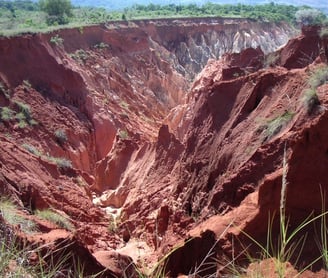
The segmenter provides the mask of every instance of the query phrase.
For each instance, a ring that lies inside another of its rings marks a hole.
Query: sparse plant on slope
[[[30,82],[28,81],[30,80],[23,80],[22,85],[27,88],[30,89],[32,88],[32,86]]]
[[[320,31],[320,34],[319,34],[322,40],[323,39],[328,39],[328,26],[323,26]]]
[[[51,37],[50,39],[50,43],[52,43],[56,45],[57,46],[62,46],[64,41],[64,39],[60,37],[59,37],[58,33],[57,35]]]
[[[59,167],[57,168],[63,169],[67,169],[72,168],[72,162],[69,160],[65,158],[59,157],[46,156],[45,158],[49,161],[54,163]]]
[[[1,110],[1,120],[4,121],[9,121],[13,119],[13,117],[14,111],[12,110],[8,107],[2,107]]]
[[[70,54],[70,56],[80,64],[84,64],[89,57],[89,55],[86,51],[82,49],[79,49],[77,50],[73,53]]]
[[[17,227],[22,231],[26,233],[31,233],[36,231],[37,230],[36,226],[34,222],[25,218],[22,215],[21,216],[17,207],[11,200],[5,198],[1,198],[3,199],[0,199],[0,211],[3,218],[8,224]]]
[[[14,239],[8,238],[5,234],[4,236],[0,234],[0,277],[32,277],[29,272],[31,270],[26,264],[28,260],[27,252],[25,252],[19,249]]]
[[[124,140],[129,138],[129,134],[127,130],[120,130],[119,133],[119,137]]]
[[[42,154],[37,148],[32,145],[25,143],[21,146],[24,148],[24,149],[33,154],[37,156],[41,156]]]
[[[279,214],[279,224],[280,232],[275,238],[273,231],[273,218],[269,217],[267,232],[267,238],[265,246],[250,235],[241,230],[241,232],[245,235],[260,249],[261,255],[259,261],[269,260],[273,262],[277,277],[281,278],[285,278],[287,274],[288,263],[292,257],[297,265],[302,255],[302,254],[307,235],[304,230],[318,220],[325,221],[328,211],[324,211],[315,217],[311,213],[305,220],[292,230],[289,229],[289,221],[286,217],[286,204],[288,183],[287,180],[288,165],[287,160],[287,152],[285,147],[283,162],[283,170],[281,192]],[[323,252],[322,255],[310,262],[299,271],[298,275],[311,268],[311,266],[323,258],[324,254]],[[322,238],[326,245],[321,245],[326,252],[327,242],[324,234]],[[261,269],[259,269],[259,276],[255,277],[265,277]],[[249,255],[249,261],[257,261]],[[321,227],[325,230],[326,226]],[[245,248],[245,252],[247,253],[247,248]]]
[[[54,133],[54,135],[56,139],[56,140],[60,145],[64,144],[67,140],[67,135],[65,130],[61,129],[57,129]]]
[[[308,82],[310,88],[304,90],[303,95],[303,102],[307,110],[308,114],[312,114],[312,113],[317,106],[320,105],[320,102],[316,91],[318,87],[328,82],[328,66],[324,66],[318,68],[311,72]]]
[[[264,130],[265,140],[267,140],[279,133],[282,128],[283,127],[290,122],[294,115],[295,114],[289,111],[285,111],[282,115],[276,117],[270,120],[263,126]]]
[[[47,220],[64,229],[72,231],[74,228],[71,222],[65,217],[49,209],[45,209],[47,210],[37,210],[35,213],[39,218]]]

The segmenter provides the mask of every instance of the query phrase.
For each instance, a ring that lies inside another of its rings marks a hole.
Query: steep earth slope
[[[263,189],[279,186],[281,162],[286,137],[291,142],[288,146],[290,160],[298,160],[297,148],[301,148],[306,114],[298,100],[307,82],[299,80],[308,76],[311,59],[296,68],[290,61],[298,58],[291,43],[277,54],[279,68],[261,69],[265,54],[280,47],[296,32],[288,26],[242,20],[222,19],[171,20],[157,21],[119,22],[106,25],[0,39],[1,173],[1,193],[15,201],[25,218],[38,222],[39,232],[22,236],[29,241],[50,242],[54,245],[66,240],[73,246],[83,246],[86,262],[92,253],[96,260],[87,268],[98,272],[105,266],[120,276],[125,268],[133,276],[131,256],[136,263],[149,264],[170,247],[186,237],[193,227],[193,235],[200,234],[201,230],[209,229],[213,232],[201,238],[200,243],[210,246],[223,220],[244,204],[255,207],[251,215],[240,214],[240,222],[255,224],[261,221],[269,208],[276,208],[272,202],[266,210],[260,210],[256,203],[246,201]],[[49,208],[71,219],[75,229],[66,231],[41,220],[35,215],[35,211]],[[199,261],[205,249],[188,260],[174,259],[168,262],[168,269],[173,276],[179,273],[187,274]],[[268,134],[268,121],[278,116],[286,117],[290,120],[282,124],[289,128],[278,134]],[[311,116],[308,129],[314,130],[324,118],[323,109]],[[239,54],[222,55],[227,52],[239,52],[246,47],[255,47]],[[209,63],[196,79],[189,94],[190,81]],[[307,43],[321,40],[315,34]],[[297,45],[304,44],[307,37],[303,35]],[[309,209],[317,195],[306,204]],[[223,56],[221,60],[207,62]],[[298,164],[301,170],[307,165]],[[272,173],[271,180],[265,177]],[[180,252],[189,252],[188,247]],[[291,207],[298,208],[296,202]]]

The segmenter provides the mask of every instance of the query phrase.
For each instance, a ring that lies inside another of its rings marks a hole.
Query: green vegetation
[[[15,101],[14,103],[20,112],[19,112],[15,115],[15,119],[18,120],[18,125],[20,128],[24,128],[28,126],[29,125],[35,125],[38,123],[32,118],[31,113],[31,111],[30,106],[24,103],[19,101]]]
[[[9,121],[13,119],[13,117],[14,111],[12,110],[8,107],[1,107],[0,110],[1,108],[0,112],[1,110],[1,120],[4,121]]]
[[[307,88],[303,93],[303,102],[307,110],[308,114],[311,114],[318,105],[320,105],[320,102],[316,91],[318,87],[328,82],[328,66],[323,66],[318,68],[311,72],[311,73],[308,80],[308,84],[310,88]]]
[[[325,194],[321,189],[322,205],[322,213],[316,216],[311,213],[308,217],[295,228],[291,231],[289,221],[286,216],[286,205],[288,186],[287,178],[288,166],[286,155],[286,146],[285,149],[283,159],[283,168],[280,200],[279,215],[279,232],[277,236],[274,236],[273,217],[269,217],[267,232],[266,243],[262,244],[250,235],[242,231],[243,234],[250,239],[252,243],[256,245],[260,250],[259,258],[255,258],[250,254],[249,254],[246,246],[244,250],[247,257],[250,262],[260,264],[260,262],[268,259],[273,262],[277,277],[282,278],[287,277],[288,272],[289,262],[293,259],[295,266],[300,264],[303,266],[298,269],[298,275],[293,277],[297,277],[306,270],[311,270],[312,265],[320,261],[323,261],[324,269],[327,270],[327,265],[326,261],[328,252],[327,248],[328,244],[327,239],[327,231],[326,218],[328,213],[325,209],[324,203],[325,199]],[[313,240],[317,242],[320,253],[319,257],[315,258],[306,265],[300,261],[307,237],[306,229],[313,225],[314,225],[319,224],[320,228],[320,235],[314,235]],[[252,277],[265,277],[269,274],[268,270],[265,270],[260,267],[254,271]],[[241,274],[235,267],[234,269],[234,274]]]
[[[32,86],[30,82],[28,81],[30,80],[23,80],[22,85],[27,88],[30,89],[32,88]]]
[[[47,210],[37,210],[35,213],[35,215],[42,219],[49,221],[61,228],[72,231],[74,228],[71,222],[65,217],[49,209],[45,209]]]
[[[70,56],[80,64],[84,64],[89,57],[89,55],[86,51],[82,49],[79,49],[77,50],[73,53],[70,54]]]
[[[80,262],[80,260],[75,258],[71,253],[61,255],[62,250],[60,248],[55,250],[47,250],[42,247],[38,247],[29,245],[20,246],[19,241],[14,236],[6,234],[5,227],[0,225],[0,277],[15,277],[19,278],[24,277],[28,278],[37,277],[47,278],[62,277],[98,277],[102,275],[96,274],[92,276],[86,276],[84,273],[84,267]],[[54,257],[60,255],[60,260],[54,259]]]
[[[20,128],[24,128],[28,126],[29,125],[35,125],[38,123],[32,118],[31,113],[30,106],[21,102],[17,101],[14,102],[16,108],[20,111],[16,112],[9,107],[0,107],[0,120],[7,122],[14,120],[18,120],[18,127]]]
[[[56,139],[56,140],[60,145],[64,144],[67,140],[67,135],[65,130],[61,129],[57,129],[54,133],[54,135]]]
[[[37,156],[39,156],[43,159],[56,164],[58,168],[63,169],[67,169],[72,168],[72,164],[71,161],[65,158],[59,157],[54,157],[47,154],[48,155],[44,155],[42,152],[32,145],[26,143],[22,145],[22,147],[31,153]]]
[[[119,137],[124,140],[129,138],[129,134],[128,134],[127,130],[120,130],[119,133]]]
[[[292,22],[296,12],[299,8],[292,6],[274,4],[273,2],[269,4],[259,5],[254,6],[250,5],[238,4],[234,5],[228,4],[215,4],[210,2],[200,6],[195,4],[179,5],[170,4],[161,6],[161,5],[150,4],[146,6],[140,5],[135,5],[130,9],[125,9],[125,14],[128,19],[134,18],[157,17],[197,17],[208,16],[249,18],[258,20],[281,21],[285,21]]]
[[[62,39],[57,33],[57,35],[50,38],[50,43],[55,44],[57,46],[62,46],[64,41],[64,39]]]
[[[320,31],[320,37],[323,39],[328,39],[328,26],[323,26],[321,30]]]
[[[29,32],[46,32],[65,27],[79,27],[111,21],[115,21],[151,18],[201,17],[222,17],[245,18],[267,21],[286,21],[292,23],[296,23],[295,13],[301,10],[314,10],[307,7],[297,7],[289,5],[282,5],[273,3],[258,5],[253,5],[235,4],[237,5],[207,3],[203,5],[190,4],[184,5],[177,5],[173,4],[163,5],[150,4],[146,5],[135,5],[122,11],[110,11],[103,8],[72,7],[69,0],[42,0],[38,3],[30,1],[0,1],[0,35],[6,36]],[[54,37],[51,41],[57,45],[59,45],[63,42]],[[304,19],[304,13],[297,14]],[[83,33],[83,27],[79,30]],[[100,48],[106,47],[101,45]]]
[[[302,25],[315,25],[320,24],[325,20],[326,16],[321,12],[315,9],[300,9],[302,10],[298,10],[295,15],[296,22],[301,24]]]
[[[264,127],[265,140],[267,140],[279,133],[282,128],[283,127],[288,124],[293,117],[294,115],[295,114],[289,111],[285,111],[283,114],[276,117],[268,121],[267,122],[263,127]]]
[[[63,169],[67,169],[72,168],[72,164],[71,161],[65,158],[59,157],[46,156],[46,158],[47,160],[56,164],[58,168]]]
[[[0,201],[0,211],[3,218],[8,224],[14,226],[18,228],[22,231],[26,233],[31,233],[37,231],[37,230],[36,226],[34,222],[25,218],[21,215],[20,214],[18,209],[16,205],[10,200],[5,198],[1,198]]]
[[[72,6],[70,0],[40,0],[39,2],[39,6],[41,10],[47,13],[47,24],[50,25],[67,24],[69,21],[69,17],[73,16],[72,15]]]
[[[104,49],[109,48],[109,45],[103,42],[100,43],[93,46],[95,47],[93,48],[98,49]]]
[[[33,154],[37,156],[41,156],[42,154],[37,148],[32,145],[25,143],[21,146],[24,148],[24,149]]]

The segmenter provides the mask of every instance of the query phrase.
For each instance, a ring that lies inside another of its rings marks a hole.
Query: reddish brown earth
[[[105,270],[102,277],[135,277],[137,267],[147,273],[163,255],[175,248],[165,261],[167,277],[175,277],[197,272],[200,277],[221,276],[229,271],[221,263],[239,254],[235,262],[246,268],[249,275],[259,266],[271,275],[272,261],[268,260],[248,265],[244,263],[243,247],[251,244],[249,251],[256,256],[256,246],[241,231],[246,232],[259,242],[265,241],[269,214],[278,216],[284,152],[288,160],[286,208],[292,230],[311,213],[318,214],[322,209],[321,192],[325,192],[328,182],[326,173],[328,142],[327,124],[328,84],[320,86],[317,91],[320,103],[309,114],[304,105],[303,94],[308,85],[307,80],[312,71],[324,65],[327,59],[318,46],[328,48],[314,30],[306,31],[269,57],[276,58],[268,63],[268,53],[285,43],[279,40],[295,33],[285,25],[274,25],[244,21],[201,19],[131,22],[64,30],[51,33],[0,39],[0,96],[1,116],[7,108],[12,109],[12,118],[0,120],[0,193],[16,202],[20,215],[37,223],[38,231],[31,234],[24,234],[19,227],[12,227],[1,218],[1,224],[16,231],[20,239],[34,245],[49,246],[43,250],[57,259],[71,253],[85,264],[87,276]],[[40,218],[34,213],[47,207],[70,219],[75,229],[66,230]],[[312,236],[304,244],[303,266],[319,254]],[[270,132],[268,123],[275,118],[288,115],[289,119]],[[292,257],[288,265],[290,278],[301,269]],[[273,42],[265,44],[261,39],[261,33],[272,29]],[[20,102],[29,106],[26,126],[21,124],[22,110]],[[53,158],[66,158],[72,165],[62,166]],[[57,45],[49,41],[57,34],[64,42]],[[54,134],[63,130],[67,136],[62,140]],[[272,235],[276,237],[278,222],[274,221]],[[311,271],[318,271],[323,267],[317,262]],[[305,272],[302,277],[314,277],[314,272]],[[315,227],[307,227],[309,234],[315,234]],[[225,41],[226,49],[214,43]],[[324,270],[316,273],[317,277],[324,275]],[[248,36],[251,30],[260,35]],[[205,270],[206,262],[211,266]]]

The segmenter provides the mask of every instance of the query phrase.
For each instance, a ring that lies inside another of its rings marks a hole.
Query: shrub
[[[62,46],[64,41],[64,39],[60,37],[59,37],[58,33],[57,35],[50,38],[50,43],[52,43],[56,45],[57,46]]]
[[[75,60],[81,64],[85,63],[86,61],[89,57],[88,53],[82,49],[78,49],[80,50],[76,50],[75,53],[71,53],[70,56]]]
[[[315,89],[313,88],[309,88],[311,89],[306,89],[303,94],[303,101],[305,106],[308,113],[308,114],[312,114],[316,106],[320,105],[320,102],[317,94]]]
[[[31,110],[29,105],[18,101],[16,101],[14,102],[21,112],[22,113],[24,114],[25,118],[25,119],[30,120],[31,118]]]
[[[65,217],[55,212],[50,210],[51,209],[48,209],[44,210],[38,210],[34,213],[40,218],[49,221],[58,226],[61,228],[72,231],[74,228],[71,222]]]
[[[325,16],[323,13],[315,9],[301,9],[303,10],[298,10],[295,14],[295,18],[296,22],[306,26],[311,25],[315,25],[319,24],[324,20]]]
[[[124,140],[127,139],[128,139],[129,135],[127,131],[125,130],[120,130],[119,133],[119,137]]]
[[[103,42],[100,43],[95,45],[94,48],[98,49],[102,49],[109,48],[109,45]]]
[[[60,145],[64,144],[67,140],[67,136],[65,130],[61,129],[57,129],[54,133],[54,135],[56,139],[56,140]]]
[[[13,117],[14,111],[12,110],[8,107],[2,107],[1,110],[1,120],[5,121],[9,121],[13,119]]]

